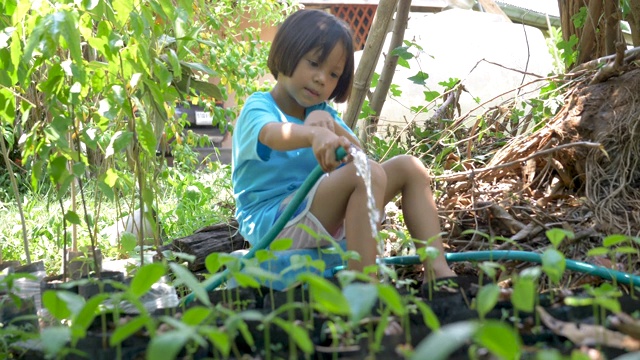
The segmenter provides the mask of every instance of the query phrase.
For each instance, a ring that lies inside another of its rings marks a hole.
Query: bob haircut
[[[303,56],[311,51],[319,51],[319,62],[324,62],[337,43],[342,43],[346,54],[345,66],[336,86],[329,99],[339,103],[345,102],[349,97],[351,91],[354,74],[354,50],[352,33],[347,24],[333,15],[320,10],[299,10],[288,17],[281,25],[276,34],[270,49],[267,65],[272,75],[277,79],[279,74],[290,77]]]

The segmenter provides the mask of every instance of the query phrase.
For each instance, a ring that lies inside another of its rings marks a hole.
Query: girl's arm
[[[346,149],[351,145],[351,141],[346,137],[337,135],[331,130],[324,127],[314,126],[306,126],[289,123],[271,122],[263,126],[259,134],[259,141],[270,148],[277,151],[287,151],[307,147],[311,147],[319,164],[326,173],[334,169],[341,164],[336,159],[335,152],[337,148],[342,146]]]

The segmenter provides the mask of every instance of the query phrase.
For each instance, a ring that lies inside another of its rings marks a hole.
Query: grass
[[[230,179],[230,167],[226,165],[217,165],[191,172],[178,168],[167,168],[164,178],[160,178],[157,183],[158,215],[166,237],[165,241],[189,235],[201,227],[227,221],[233,214],[233,200]],[[22,194],[23,207],[29,242],[29,249],[32,261],[43,261],[48,274],[60,273],[63,247],[63,236],[62,211],[53,193],[43,190],[36,192],[30,191]],[[18,260],[26,264],[19,211],[15,201],[0,202],[0,241],[3,261]],[[103,198],[97,218],[97,244],[107,258],[120,255],[109,242],[110,232],[118,219],[130,213],[127,203],[131,202],[131,198],[120,198],[115,202]],[[98,207],[94,200],[96,193],[96,187],[90,183],[86,186],[85,197],[88,202],[87,206],[91,214],[95,214]],[[90,245],[90,238],[86,224],[76,226],[79,248]],[[66,210],[71,207],[71,200],[69,196],[62,201]],[[78,196],[77,208],[80,216],[82,208]],[[67,236],[71,237],[71,225],[67,224]],[[6,192],[12,193],[7,183]]]

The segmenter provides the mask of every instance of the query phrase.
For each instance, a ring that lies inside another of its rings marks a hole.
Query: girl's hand
[[[312,144],[312,148],[318,163],[324,172],[329,172],[338,167],[342,163],[336,159],[336,151],[339,147],[343,147],[348,150],[352,143],[345,137],[337,135],[325,128],[318,130],[313,138]]]

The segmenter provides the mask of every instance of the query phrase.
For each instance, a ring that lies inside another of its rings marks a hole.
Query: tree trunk
[[[384,104],[394,75],[398,60],[398,55],[390,55],[394,49],[402,45],[408,21],[411,4],[411,0],[398,0],[398,4],[393,28],[393,33],[389,47],[377,86],[371,98],[370,105],[371,109],[376,115],[368,120],[366,125],[360,131],[360,139],[367,139],[369,135],[375,133],[380,114]]]
[[[624,20],[628,22],[631,30],[632,42],[634,47],[640,46],[640,1],[629,1],[629,12],[624,16]]]
[[[574,67],[586,62],[608,55],[615,54],[616,44],[623,39],[620,27],[621,14],[618,2],[609,0],[558,0],[558,3],[560,12],[563,40],[568,42],[573,34],[579,39],[577,46],[574,50],[579,52],[575,64],[570,64],[569,67]],[[586,6],[587,9],[585,17],[580,15],[580,9]],[[580,22],[580,20],[584,20],[581,26],[576,27],[574,22]]]
[[[374,70],[381,52],[385,37],[388,31],[390,21],[393,15],[397,0],[380,0],[376,12],[363,52],[361,59],[355,74],[353,85],[353,90],[349,99],[347,110],[344,120],[347,125],[353,129],[357,122],[359,114],[369,89]]]

